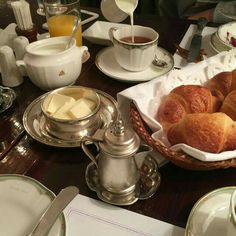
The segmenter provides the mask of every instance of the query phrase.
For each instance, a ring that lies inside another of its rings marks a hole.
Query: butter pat
[[[46,111],[51,114],[52,114],[56,113],[58,109],[62,107],[64,104],[68,103],[68,104],[72,102],[75,102],[75,99],[71,97],[60,94],[54,93],[56,94],[53,94],[50,101],[48,105],[48,107],[46,107]]]
[[[67,102],[59,108],[54,114],[52,114],[53,117],[61,119],[71,119],[71,117],[67,114],[66,114],[70,108],[74,105],[75,101],[72,100]]]
[[[53,116],[54,118],[66,120],[70,120],[72,118],[66,113],[55,113]]]
[[[83,101],[86,105],[87,106],[89,107],[91,111],[95,109],[95,104],[96,106],[95,102],[89,99],[85,98],[82,98],[77,101]]]
[[[93,103],[93,102],[87,99],[83,98],[78,100],[75,103],[68,112],[68,113],[72,118],[77,119],[84,117],[92,113],[92,109],[90,109],[96,105],[91,103]]]

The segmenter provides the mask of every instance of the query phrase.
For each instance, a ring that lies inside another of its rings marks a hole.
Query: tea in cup
[[[227,231],[227,236],[235,236],[236,234],[236,190],[234,190],[231,196],[230,201],[229,214],[228,218]]]
[[[110,38],[114,46],[114,55],[116,60],[121,67],[129,71],[142,71],[148,68],[152,63],[154,59],[158,42],[159,34],[153,29],[149,27],[140,26],[135,24],[132,29],[131,26],[126,26],[118,28],[111,28],[109,31]]]
[[[44,0],[44,5],[45,11],[50,37],[61,36],[67,36],[71,35],[72,31],[77,19],[79,20],[79,23],[75,37],[76,38],[77,46],[82,46],[82,30],[81,23],[80,4],[80,0],[70,0],[67,4],[63,4],[62,1],[56,0]]]

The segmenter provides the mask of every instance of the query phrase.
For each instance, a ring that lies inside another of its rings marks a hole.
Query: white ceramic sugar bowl
[[[69,85],[74,84],[80,74],[84,56],[88,50],[87,46],[77,47],[75,39],[73,39],[72,45],[66,50],[66,45],[69,39],[68,36],[63,36],[61,37],[56,37],[40,40],[32,43],[26,46],[26,52],[23,59],[16,62],[23,74],[26,72],[30,79],[35,85],[44,90],[50,90],[61,87]]]

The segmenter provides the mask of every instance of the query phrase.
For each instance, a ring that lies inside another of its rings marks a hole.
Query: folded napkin
[[[162,221],[139,214],[114,206],[86,197],[82,195],[78,194],[72,202],[68,205],[64,211],[66,219],[66,226],[67,230],[66,234],[72,236],[84,235],[85,236],[90,236],[94,235],[99,236],[109,235],[118,236],[164,236],[184,236],[184,229]]]
[[[161,125],[154,118],[160,103],[163,96],[166,95],[174,88],[181,85],[194,84],[202,84],[215,75],[223,71],[230,71],[236,68],[236,49],[232,49],[231,51],[221,53],[196,64],[192,63],[180,70],[173,70],[169,73],[148,82],[136,85],[117,94],[118,105],[124,120],[128,123],[130,123],[128,115],[129,111],[130,102],[133,101],[137,107],[141,116],[153,131],[152,137],[155,139],[161,140],[164,144],[170,147],[169,143],[164,133]],[[214,154],[200,151],[184,144],[179,144],[171,147],[172,148],[176,150],[180,149],[194,157],[202,161],[218,161],[232,158],[236,156],[236,151],[228,151],[218,154]]]

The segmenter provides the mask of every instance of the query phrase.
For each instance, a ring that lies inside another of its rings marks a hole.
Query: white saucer
[[[230,202],[230,198],[232,193],[236,188],[236,187],[226,187],[215,190],[205,195],[199,200],[197,202],[194,206],[190,213],[186,227],[185,236],[225,236],[227,227],[226,223],[228,215]]]
[[[164,60],[167,64],[168,65],[166,68],[160,69],[153,65],[152,65],[147,69],[143,71],[139,72],[131,72],[124,69],[117,63],[115,58],[114,56],[113,47],[108,47],[102,50],[97,54],[95,62],[97,66],[103,73],[112,78],[120,81],[127,82],[142,82],[151,80],[169,72],[173,67],[174,65],[174,61],[172,56],[169,52],[162,48],[158,47],[157,48],[157,58]]]

